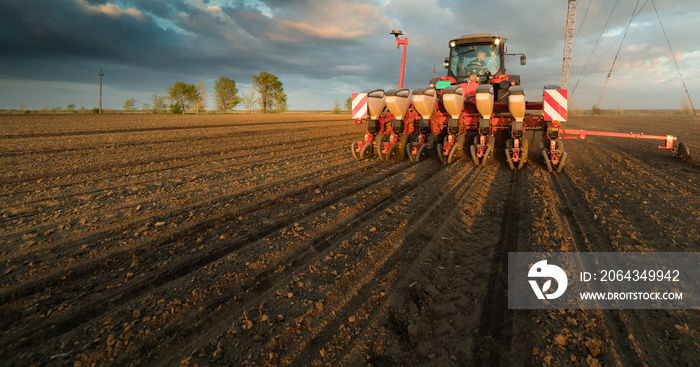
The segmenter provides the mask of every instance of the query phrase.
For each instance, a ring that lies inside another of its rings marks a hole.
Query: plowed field
[[[700,361],[700,310],[507,310],[507,252],[520,251],[700,251],[700,167],[656,148],[661,142],[595,137],[565,143],[569,158],[563,174],[548,174],[532,143],[531,159],[522,171],[510,172],[500,149],[488,165],[477,168],[465,158],[445,167],[434,158],[418,163],[352,160],[350,143],[362,139],[364,128],[343,115],[287,114],[214,116],[112,115],[0,116],[0,366],[50,365],[55,366],[192,366],[455,365],[692,366]],[[575,117],[565,127],[678,135],[696,155],[700,148],[700,124],[687,117]]]

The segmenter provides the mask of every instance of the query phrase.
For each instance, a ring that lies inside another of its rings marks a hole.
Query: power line
[[[637,0],[636,4],[627,26],[625,29],[622,41],[620,43],[618,50],[612,63],[609,71],[600,94],[599,99],[595,106],[597,108],[598,108],[605,90],[607,84],[610,78],[615,64],[620,52],[630,26],[635,16],[636,12],[639,2],[639,0]]]
[[[571,93],[572,97],[575,91],[575,90],[581,79],[581,78],[585,71],[587,66],[591,59],[593,54],[597,48],[598,44],[604,33],[613,14],[619,1],[617,0],[614,5],[607,19],[605,24],[602,29],[590,54],[578,79]]]
[[[617,57],[620,56],[620,52],[627,36],[627,32],[630,28],[630,26],[639,13],[641,13],[644,8],[649,1],[647,0],[637,12],[637,7],[639,7],[639,0],[637,2],[634,6],[634,10],[632,10],[632,16],[627,24],[625,31],[622,37],[622,41],[620,43],[620,47],[618,47],[617,52],[610,67],[610,71],[608,71],[608,75],[605,79],[605,83],[603,83],[603,88],[600,92],[600,97],[598,97],[598,103],[595,104],[596,109],[600,104],[600,102],[603,98],[603,93],[605,93],[605,87],[610,79],[610,75],[611,75],[617,61]]]
[[[662,29],[665,38],[670,51],[671,55],[676,67],[683,85],[684,89],[689,101],[694,115],[697,122],[698,118],[690,96],[685,82],[681,73],[678,63],[676,59],[668,38],[657,9],[653,0],[652,0],[652,4]]]
[[[591,75],[591,74],[603,60],[607,54],[617,43],[620,38],[624,33],[625,32],[620,32],[615,39],[604,53],[598,60],[594,65],[593,67],[589,69],[587,74],[585,75],[587,76]],[[641,12],[648,2],[650,0],[647,0],[637,13],[634,15],[633,19],[637,19],[636,18]]]
[[[576,36],[574,42],[574,46],[577,38],[579,37],[581,30],[582,29],[586,19],[590,6],[593,1],[594,0],[590,0],[587,7],[582,20],[581,20],[579,28],[576,31]]]

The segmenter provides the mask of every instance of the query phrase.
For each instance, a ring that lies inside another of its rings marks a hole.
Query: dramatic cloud
[[[507,38],[508,52],[527,54],[529,64],[521,67],[515,58],[508,58],[508,72],[521,75],[528,99],[540,99],[542,85],[560,83],[567,4],[559,0],[523,2],[509,0],[481,1],[435,0],[334,0],[328,1],[290,0],[3,0],[0,4],[0,41],[4,48],[0,56],[0,108],[15,108],[24,101],[31,108],[76,104],[91,108],[97,104],[97,71],[104,69],[104,106],[118,109],[127,98],[136,98],[140,103],[147,102],[152,93],[164,94],[167,87],[177,80],[192,83],[205,80],[212,90],[213,81],[223,75],[234,79],[244,93],[251,85],[251,76],[265,70],[277,75],[283,83],[292,109],[329,109],[335,99],[343,102],[350,93],[370,88],[392,88],[397,86],[401,53],[389,31],[400,28],[409,39],[404,86],[410,88],[423,87],[434,74],[443,75],[442,60],[448,55],[447,41],[467,33],[495,33]],[[700,99],[700,46],[694,36],[700,33],[700,5],[694,0],[655,3],[673,49],[674,61],[651,0],[616,4],[599,0],[579,0],[576,39],[569,85],[575,105],[589,109],[597,100],[614,58],[618,57],[601,105],[605,108],[678,108],[685,94],[675,65],[676,61],[693,97]],[[621,50],[619,46],[629,22],[629,28]]]
[[[86,0],[77,0],[78,5],[82,6],[88,11],[95,14],[103,14],[115,18],[117,18],[123,15],[128,15],[138,19],[144,18],[144,13],[138,9],[132,8],[124,9],[114,4],[109,3],[103,4],[93,5],[89,4]]]

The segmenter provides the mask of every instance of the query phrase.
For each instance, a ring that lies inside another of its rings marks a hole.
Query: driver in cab
[[[483,75],[486,70],[487,72],[487,66],[485,61],[486,57],[485,53],[482,51],[478,51],[477,57],[468,64],[467,68],[470,74]]]

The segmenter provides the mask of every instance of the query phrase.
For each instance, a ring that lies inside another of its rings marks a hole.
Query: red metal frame
[[[397,49],[400,49],[402,44],[404,46],[403,51],[403,53],[401,61],[400,78],[399,83],[399,88],[403,88],[403,83],[405,66],[406,58],[406,49],[408,44],[408,40],[407,37],[403,37],[405,38],[400,40],[399,35],[395,35],[395,36],[397,43]]]
[[[584,139],[588,136],[604,136],[609,137],[632,138],[640,139],[663,140],[665,145],[657,147],[659,148],[668,150],[675,153],[676,149],[673,146],[673,141],[677,141],[677,137],[670,135],[651,135],[631,133],[618,133],[612,132],[592,131],[576,129],[562,129],[565,136],[560,139]]]

